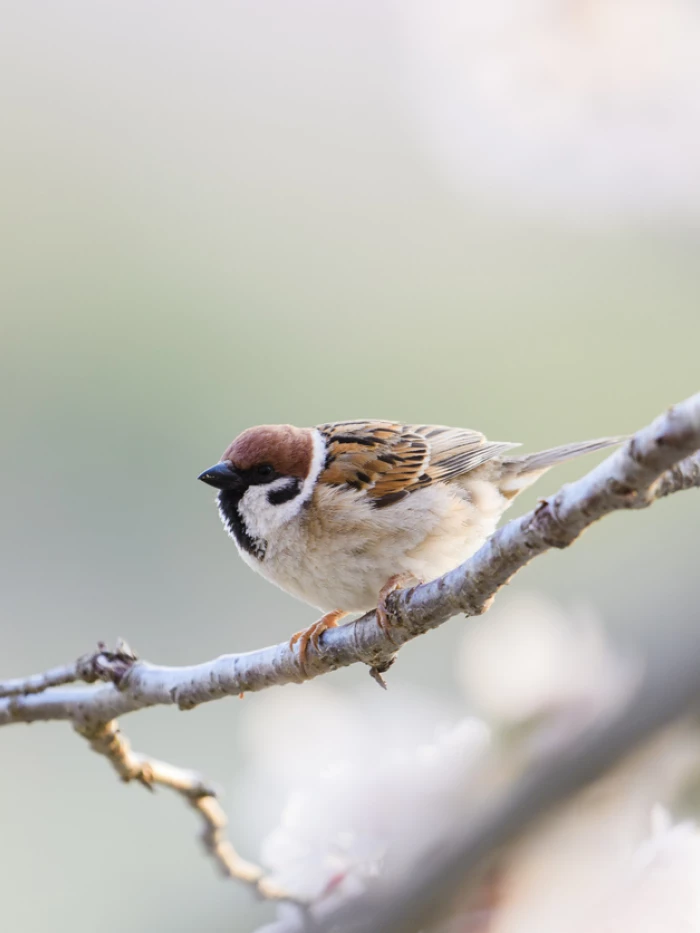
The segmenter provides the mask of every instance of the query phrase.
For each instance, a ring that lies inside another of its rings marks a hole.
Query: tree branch
[[[227,817],[219,802],[216,789],[195,772],[183,769],[134,752],[119,728],[117,722],[113,721],[91,726],[76,727],[78,732],[87,740],[94,751],[106,757],[123,782],[137,781],[151,791],[157,785],[170,788],[183,797],[199,815],[203,823],[202,842],[207,853],[215,860],[224,876],[243,882],[254,890],[261,897],[274,900],[298,900],[292,898],[263,875],[262,869],[240,857],[226,836]]]
[[[199,775],[134,753],[115,722],[117,716],[155,705],[177,705],[183,710],[227,696],[305,680],[356,662],[367,663],[379,683],[401,645],[458,614],[475,615],[484,612],[499,589],[520,569],[541,552],[570,545],[585,528],[604,515],[616,510],[644,507],[671,493],[700,485],[700,393],[670,409],[582,479],[570,485],[526,515],[502,527],[464,564],[437,580],[389,596],[391,638],[378,626],[375,612],[324,634],[317,652],[312,647],[305,670],[287,643],[244,654],[227,655],[203,664],[177,668],[159,666],[140,661],[122,640],[112,652],[103,645],[73,663],[35,676],[0,683],[0,724],[55,720],[70,720],[95,751],[105,756],[123,781],[137,780],[145,786],[166,785],[186,799],[204,822],[204,845],[226,876],[242,880],[263,897],[292,900],[264,877],[261,869],[242,859],[225,836],[226,818],[213,789]],[[386,928],[403,929],[400,919],[389,917]],[[80,681],[94,686],[65,687]]]
[[[70,720],[80,727],[95,726],[139,709],[157,705],[175,705],[188,710],[202,703],[278,685],[301,682],[358,661],[369,665],[376,674],[386,670],[400,646],[460,613],[471,616],[483,613],[499,589],[532,559],[550,549],[567,547],[590,525],[611,511],[643,508],[668,494],[700,485],[700,393],[675,406],[630,438],[624,445],[584,477],[562,489],[531,512],[501,527],[467,562],[437,580],[390,595],[391,641],[379,626],[374,612],[346,625],[324,632],[317,652],[311,647],[305,671],[287,642],[248,653],[228,655],[201,664],[183,667],[164,667],[124,657],[125,651],[108,652],[102,648],[71,666],[0,686],[0,725],[43,720]],[[58,688],[53,685],[79,679],[110,681],[92,688]]]

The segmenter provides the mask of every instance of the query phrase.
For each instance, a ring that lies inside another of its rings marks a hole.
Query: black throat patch
[[[228,532],[234,537],[239,547],[259,560],[264,560],[268,542],[260,539],[253,538],[250,534],[244,519],[240,512],[239,507],[242,497],[246,490],[221,490],[218,496],[218,504],[220,513]]]

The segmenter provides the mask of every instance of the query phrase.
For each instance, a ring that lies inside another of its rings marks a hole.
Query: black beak
[[[199,480],[217,489],[223,489],[234,488],[241,485],[241,477],[230,461],[222,461],[201,473],[198,477]]]

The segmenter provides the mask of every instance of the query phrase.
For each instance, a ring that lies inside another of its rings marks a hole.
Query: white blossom
[[[700,54],[700,5],[694,0],[452,0],[395,0],[393,7],[403,53],[403,81],[407,111],[425,146],[446,178],[471,196],[577,219],[698,217],[700,210]]]
[[[280,799],[280,785],[287,794],[278,825],[267,836],[261,850],[261,860],[275,882],[298,897],[315,899],[354,893],[380,874],[384,882],[401,877],[421,851],[444,833],[455,814],[465,812],[470,800],[465,792],[471,776],[483,762],[490,744],[490,731],[483,721],[467,717],[458,720],[454,713],[418,691],[390,690],[377,706],[374,687],[356,697],[344,697],[323,685],[309,684],[280,711],[278,702],[261,703],[250,729],[251,756],[257,761],[248,783],[269,798]]]
[[[458,658],[458,677],[468,697],[480,714],[494,724],[513,725],[561,713],[569,723],[578,715],[585,721],[600,710],[608,710],[612,704],[623,697],[634,679],[635,666],[615,651],[593,612],[581,608],[565,611],[553,602],[536,594],[522,594],[515,599],[503,601],[471,625],[463,638]]]
[[[568,613],[538,596],[525,596],[497,608],[465,633],[457,675],[483,719],[461,714],[419,690],[392,689],[378,700],[375,688],[345,695],[322,683],[309,684],[280,705],[276,697],[262,698],[250,719],[247,748],[249,813],[257,812],[261,798],[280,800],[278,819],[262,844],[261,860],[272,881],[295,896],[312,901],[312,914],[320,919],[346,899],[371,889],[390,894],[417,870],[422,857],[470,823],[530,758],[552,751],[540,737],[570,740],[572,731],[626,699],[634,668],[619,659],[591,612]],[[699,765],[698,741],[691,726],[681,723],[663,733],[531,829],[502,854],[485,891],[471,889],[445,930],[461,933],[477,914],[486,918],[491,933],[700,933],[700,839],[693,823],[674,824],[658,803],[671,805]],[[275,922],[258,933],[289,933],[304,929],[303,915],[293,905],[281,905]]]
[[[637,933],[700,933],[700,833],[692,821],[673,824],[671,816],[663,807],[657,805],[652,812],[652,832],[634,853],[614,895],[602,906],[599,917],[587,933],[615,933],[628,930]]]
[[[543,820],[509,850],[501,884],[504,893],[488,933],[640,933],[637,925],[613,924],[613,918],[633,911],[638,900],[634,878],[641,884],[645,848],[649,843],[650,815],[655,812],[658,800],[673,802],[698,765],[697,737],[685,726],[679,726],[657,737],[642,750]],[[662,912],[669,907],[659,885],[657,911]],[[659,933],[686,933],[687,927],[658,927]],[[686,896],[684,910],[691,904]]]

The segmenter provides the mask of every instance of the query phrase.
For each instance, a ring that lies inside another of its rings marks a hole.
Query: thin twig
[[[70,664],[55,667],[39,674],[31,675],[25,678],[10,679],[0,683],[0,698],[4,698],[16,696],[27,696],[40,693],[51,687],[66,685],[82,679],[78,673],[78,661]]]
[[[77,727],[77,731],[87,740],[94,751],[106,757],[123,782],[137,781],[151,791],[157,785],[169,788],[179,794],[197,812],[203,824],[202,839],[205,850],[215,860],[224,876],[243,882],[254,890],[256,894],[266,899],[300,902],[297,898],[293,898],[265,876],[262,869],[242,858],[236,851],[226,834],[227,816],[219,801],[217,790],[196,772],[180,768],[133,751],[126,737],[122,734],[116,720],[95,726]]]
[[[101,680],[118,685],[125,674],[137,659],[136,655],[125,641],[119,637],[115,650],[111,651],[102,643],[98,644],[97,649],[79,658],[70,664],[53,668],[43,673],[0,682],[0,698],[35,695],[50,688],[78,682],[91,683]]]

